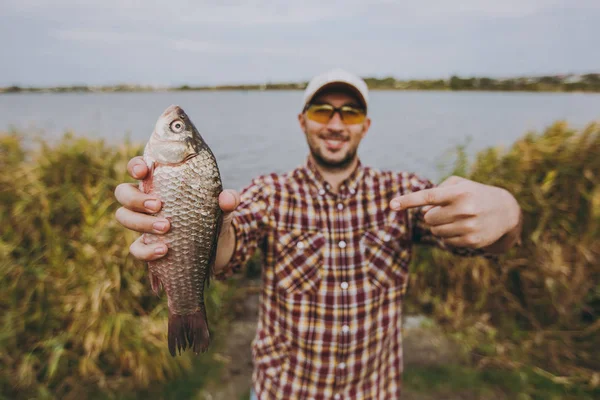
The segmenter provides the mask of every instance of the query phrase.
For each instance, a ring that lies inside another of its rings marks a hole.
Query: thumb
[[[226,189],[220,193],[219,198],[219,205],[223,212],[223,220],[222,222],[221,235],[229,230],[233,216],[232,212],[236,209],[240,202],[240,196],[238,192],[230,189]]]
[[[226,189],[220,193],[219,198],[219,205],[224,213],[230,213],[236,209],[240,202],[240,196],[238,192],[234,190],[230,189]]]

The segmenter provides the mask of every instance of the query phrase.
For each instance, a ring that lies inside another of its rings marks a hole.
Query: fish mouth
[[[173,104],[166,108],[162,115],[165,116],[166,116],[174,112],[179,112],[184,111],[177,105]]]
[[[181,118],[186,115],[184,111],[180,106],[176,105],[170,105],[170,106],[166,108],[161,116],[161,118],[172,119]]]

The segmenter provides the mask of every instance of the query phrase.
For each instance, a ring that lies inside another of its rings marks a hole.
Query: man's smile
[[[335,151],[341,149],[344,145],[345,141],[340,139],[326,139],[324,141],[328,150],[333,151]]]
[[[318,137],[325,145],[328,151],[337,151],[343,148],[346,142],[349,142],[349,138],[345,138],[338,135],[326,135],[328,136],[323,135]]]

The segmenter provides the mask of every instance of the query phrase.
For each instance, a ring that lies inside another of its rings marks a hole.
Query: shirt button
[[[339,400],[341,399],[341,395],[340,394],[336,394],[334,397],[335,400]]]
[[[305,245],[304,244],[303,242],[298,242],[296,246],[297,246],[298,249],[303,249]]]
[[[350,329],[348,325],[343,325],[342,328],[342,332],[344,333],[348,333]]]
[[[346,242],[342,240],[342,242],[341,240],[338,244],[340,248],[345,248],[346,246]]]
[[[341,362],[338,366],[339,369],[345,369],[346,365],[343,361],[342,364]]]
[[[325,194],[325,190],[324,189],[320,189],[319,191],[319,195],[323,196]]]
[[[337,206],[338,210],[342,210],[344,207],[345,206],[341,203],[338,203]]]
[[[340,285],[341,288],[345,290],[345,289],[349,288],[347,287],[349,286],[347,282],[342,282]]]
[[[355,192],[356,192],[354,188],[350,188],[349,191],[351,194],[355,194]]]

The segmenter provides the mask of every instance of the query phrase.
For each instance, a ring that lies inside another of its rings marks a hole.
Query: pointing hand
[[[444,239],[446,243],[458,247],[479,248],[486,247],[496,242],[507,233],[514,229],[519,224],[520,208],[514,197],[507,191],[501,188],[486,185],[462,178],[454,176],[446,180],[436,188],[426,189],[400,196],[391,200],[390,207],[394,210],[402,210],[418,207],[423,207],[425,223],[429,225],[433,234]]]

